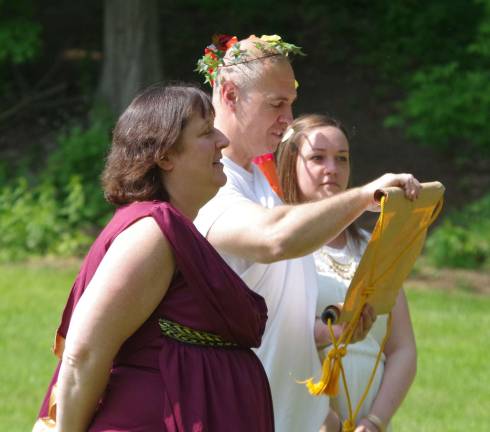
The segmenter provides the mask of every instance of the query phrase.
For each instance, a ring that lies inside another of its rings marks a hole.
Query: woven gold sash
[[[159,321],[159,325],[162,333],[166,336],[184,343],[202,346],[221,347],[237,347],[238,345],[233,342],[227,341],[220,336],[212,333],[193,329],[175,322],[161,318]]]

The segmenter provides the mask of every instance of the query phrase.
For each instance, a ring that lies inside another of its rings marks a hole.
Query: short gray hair
[[[263,76],[265,67],[273,63],[277,63],[285,61],[289,63],[290,59],[270,44],[254,36],[250,37],[239,42],[227,51],[224,58],[224,64],[218,68],[213,89],[213,102],[217,102],[217,98],[219,94],[220,86],[227,81],[233,81],[240,89],[249,88]],[[247,55],[241,55],[237,62],[233,56],[233,51],[238,49],[243,50]]]

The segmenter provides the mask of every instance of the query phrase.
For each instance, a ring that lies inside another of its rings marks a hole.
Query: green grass
[[[394,419],[394,427],[397,432],[446,432],[466,430],[484,431],[490,423],[490,369],[488,365],[490,338],[490,297],[477,296],[463,290],[449,293],[437,291],[407,289],[417,340],[419,357],[417,377],[406,400]],[[57,360],[50,350],[54,332],[59,322],[62,309],[79,264],[71,263],[62,265],[28,264],[0,265],[0,431],[30,431]]]
[[[443,431],[447,432],[467,430],[482,431],[487,430],[490,420],[490,372],[489,359],[490,337],[490,297],[477,296],[466,291],[451,292],[410,290],[407,292],[417,340],[418,352],[418,370],[416,379],[404,403],[394,419],[394,427],[397,432],[426,432]]]
[[[0,265],[0,427],[0,431],[30,431],[35,419],[56,363],[56,358],[51,351],[54,334],[59,322],[63,306],[74,279],[78,266],[72,263],[64,265],[48,266],[37,264],[22,264]]]

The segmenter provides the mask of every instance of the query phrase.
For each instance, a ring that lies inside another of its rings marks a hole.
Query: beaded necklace
[[[344,280],[348,281],[352,280],[357,266],[353,255],[347,263],[342,263],[338,261],[327,252],[327,247],[322,247],[318,252],[320,256],[331,270],[339,277]]]

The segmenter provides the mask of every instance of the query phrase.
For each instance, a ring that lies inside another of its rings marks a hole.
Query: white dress
[[[313,377],[319,379],[321,372],[321,366],[315,344],[313,332],[317,297],[317,275],[312,254],[301,258],[284,260],[269,264],[251,262],[241,257],[227,254],[217,249],[220,254],[250,288],[264,297],[268,308],[268,318],[261,345],[255,352],[261,361],[267,374],[271,389],[274,410],[275,430],[279,432],[318,432],[328,412],[329,400],[326,396],[316,397],[310,395],[305,385],[297,382]],[[256,166],[252,166],[253,172],[248,172],[225,156],[222,160],[227,178],[227,183],[219,191],[200,211],[194,222],[199,231],[205,236],[214,223],[219,223],[228,210],[253,203],[269,208],[282,204],[280,198],[274,193],[266,179]]]
[[[363,238],[358,246],[347,231],[347,243],[344,248],[338,249],[324,246],[314,253],[314,258],[319,280],[318,289],[317,316],[320,316],[326,306],[344,301],[347,290],[367,244],[369,233],[362,231]],[[365,340],[347,346],[347,354],[342,360],[344,368],[353,410],[355,409],[365,389],[374,366],[381,344],[386,332],[387,322],[387,315],[378,316]],[[383,353],[369,392],[362,406],[356,419],[356,423],[368,414],[380,386],[383,374],[385,357]],[[342,421],[348,417],[348,404],[342,380],[339,384],[339,394],[335,399],[331,398],[331,405],[341,416]],[[327,346],[324,355],[329,350]],[[390,426],[387,430],[391,430]]]

